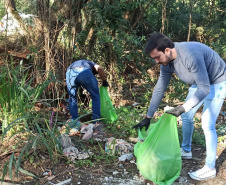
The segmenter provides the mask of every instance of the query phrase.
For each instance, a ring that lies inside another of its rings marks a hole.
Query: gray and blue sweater
[[[226,64],[220,56],[213,50],[207,46],[201,43],[197,42],[182,42],[178,43],[175,43],[175,47],[177,54],[177,58],[169,63],[167,66],[161,65],[160,70],[160,76],[154,90],[148,111],[147,116],[152,117],[159,106],[169,83],[173,73],[175,73],[179,78],[181,80],[188,84],[197,85],[197,90],[195,94],[189,100],[190,107],[193,108],[209,94],[210,90],[210,84],[217,84],[226,81]]]

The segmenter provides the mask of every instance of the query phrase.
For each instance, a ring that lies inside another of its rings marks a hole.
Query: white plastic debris
[[[106,152],[110,154],[114,154],[117,153],[121,155],[126,154],[133,152],[134,144],[130,143],[129,143],[126,141],[122,139],[116,139],[113,137],[109,138],[106,138],[105,149]]]
[[[56,184],[54,185],[66,185],[71,183],[71,178],[69,179]]]
[[[135,103],[132,104],[133,107],[134,105],[134,107],[140,104],[140,103],[135,102]]]
[[[70,156],[72,161],[75,162],[74,160],[77,159],[79,160],[89,158],[92,154],[93,156],[93,152],[89,151],[81,151],[83,152],[79,152],[76,156],[76,153],[75,155],[71,154]]]
[[[130,154],[125,154],[121,156],[117,159],[119,159],[119,161],[123,161],[123,162],[127,160],[128,161],[130,161],[133,157],[133,153],[128,153]]]
[[[63,150],[64,155],[68,156],[73,155],[78,155],[78,153],[79,153],[77,148],[73,147],[69,147],[64,149]]]
[[[61,137],[60,135],[59,140],[63,149],[68,148],[73,146],[73,145],[69,136],[67,135],[69,134],[61,134]]]
[[[168,106],[164,107],[164,112],[165,112],[174,108],[175,107],[171,107],[167,105]]]
[[[93,131],[94,125],[92,124],[88,124],[90,125],[82,125],[81,128],[81,133],[83,133],[84,134],[82,138],[82,140],[88,140],[92,137],[93,133]]]
[[[114,171],[113,174],[113,175],[117,175],[119,172],[118,171]]]

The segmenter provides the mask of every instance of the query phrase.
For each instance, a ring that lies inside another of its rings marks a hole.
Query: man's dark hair
[[[170,49],[174,48],[174,44],[171,39],[170,39],[166,36],[160,33],[152,33],[150,36],[149,40],[145,48],[145,53],[148,54],[156,48],[158,51],[162,51],[164,53],[166,48],[172,48]]]

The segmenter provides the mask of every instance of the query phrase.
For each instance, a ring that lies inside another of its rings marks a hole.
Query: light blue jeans
[[[185,151],[190,152],[191,150],[192,136],[194,128],[193,119],[195,114],[202,104],[203,105],[202,119],[202,128],[204,132],[205,136],[206,148],[206,164],[209,168],[214,169],[215,167],[216,156],[217,146],[217,135],[216,131],[215,126],[216,121],[219,114],[225,98],[226,96],[226,81],[216,84],[212,84],[210,87],[210,92],[208,96],[203,100],[195,107],[188,112],[181,115],[182,121],[183,138],[182,145],[182,149]],[[197,85],[193,85],[189,88],[189,92],[187,96],[186,101],[195,93],[197,89]]]
[[[72,117],[73,120],[78,119],[78,112],[77,97],[77,93],[78,87],[82,86],[84,88],[90,93],[92,100],[92,109],[94,124],[97,120],[95,119],[99,119],[101,118],[100,107],[100,97],[99,93],[98,82],[96,78],[90,69],[85,68],[81,67],[83,68],[69,69],[67,70],[66,75],[66,82],[69,95],[70,96],[69,101],[69,105],[70,113]]]

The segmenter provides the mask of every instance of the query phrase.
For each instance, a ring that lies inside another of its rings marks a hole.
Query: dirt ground
[[[94,185],[104,185],[102,184],[109,185],[117,184],[136,185],[144,185],[148,184],[151,185],[155,183],[144,179],[139,173],[137,169],[136,164],[128,162],[115,162],[117,163],[107,165],[101,164],[92,167],[82,168],[77,168],[73,169],[72,167],[61,165],[56,168],[56,173],[58,176],[51,182],[57,183],[57,182],[71,178],[71,184]],[[218,148],[217,171],[217,176],[216,178],[200,182],[193,180],[188,176],[188,172],[195,170],[203,166],[204,162],[205,154],[205,148],[201,146],[195,146],[193,149],[193,154],[194,158],[191,160],[183,160],[182,166],[182,170],[180,176],[172,185],[180,185],[178,184],[187,185],[222,185],[226,184],[226,146],[219,143]],[[46,182],[42,184],[50,184]],[[28,182],[27,185],[32,183]],[[136,159],[134,158],[132,161]]]
[[[135,156],[132,160],[125,162],[121,162],[116,159],[114,163],[110,163],[102,162],[96,163],[92,166],[88,166],[82,165],[81,167],[77,167],[73,164],[67,164],[66,158],[62,158],[57,164],[53,166],[48,158],[47,159],[44,155],[40,155],[40,159],[34,159],[39,161],[34,166],[35,162],[31,164],[28,160],[22,167],[26,170],[34,174],[40,178],[38,179],[34,179],[30,176],[19,173],[18,179],[14,171],[13,174],[14,183],[18,184],[33,185],[43,184],[44,185],[52,184],[53,185],[69,179],[71,181],[67,184],[96,185],[112,185],[116,184],[133,185],[153,185],[154,183],[148,180],[144,179],[137,169],[135,162]],[[205,147],[201,146],[193,146],[193,160],[182,160],[182,169],[181,173],[179,177],[173,184],[174,185],[222,185],[226,184],[226,144],[222,144],[218,144],[216,168],[217,170],[217,178],[211,179],[204,181],[197,181],[193,180],[188,176],[188,172],[198,169],[204,165],[205,153]],[[1,169],[2,169],[6,160],[9,160],[9,156],[3,160],[1,160],[0,165]],[[5,179],[5,182],[11,182],[8,174]],[[43,172],[48,172],[50,176],[43,176]],[[97,143],[93,143],[93,147],[98,144]]]
[[[39,152],[41,153],[35,156],[39,157],[34,158],[32,164],[29,159],[25,161],[21,167],[25,170],[36,175],[39,179],[35,179],[28,175],[23,174],[19,172],[19,177],[16,176],[15,170],[13,167],[13,182],[12,182],[8,173],[3,181],[16,184],[31,185],[46,185],[50,184],[55,185],[66,180],[71,181],[67,184],[78,185],[76,184],[87,185],[154,185],[154,183],[149,180],[144,179],[142,175],[140,175],[136,165],[136,159],[134,156],[130,161],[120,162],[116,157],[116,160],[111,160],[107,161],[106,158],[97,162],[96,159],[88,159],[87,161],[93,162],[91,167],[89,163],[86,163],[79,166],[69,162],[66,156],[59,157],[59,161],[53,166],[51,162],[43,152]],[[192,151],[193,155],[193,159],[189,160],[182,160],[182,170],[178,179],[176,179],[173,185],[226,185],[226,143],[219,143],[218,145],[216,166],[217,172],[217,176],[216,178],[203,181],[195,181],[188,176],[188,172],[196,170],[204,166],[206,153],[205,152],[205,147],[200,145],[193,145]],[[0,176],[2,176],[3,169],[6,161],[9,161],[10,155],[10,150],[6,151],[3,150],[3,143],[0,143]],[[85,146],[93,148],[98,148],[99,144],[96,142],[82,141]],[[77,137],[79,136],[71,136],[72,141],[76,146]],[[101,142],[102,148],[104,148],[104,142]],[[9,149],[12,143],[8,142]],[[5,151],[9,155],[3,155]],[[15,155],[19,155],[18,151]],[[96,150],[97,153],[101,151]],[[44,175],[45,172],[48,175]]]

